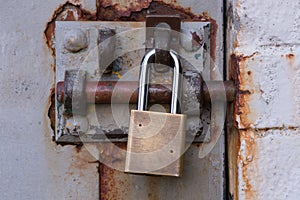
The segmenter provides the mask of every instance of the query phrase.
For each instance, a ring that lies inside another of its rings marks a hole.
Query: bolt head
[[[70,31],[66,33],[64,40],[64,45],[65,49],[66,49],[71,52],[75,53],[79,51],[88,47],[88,40],[86,34],[82,30],[78,29],[73,29],[75,30],[70,30]]]

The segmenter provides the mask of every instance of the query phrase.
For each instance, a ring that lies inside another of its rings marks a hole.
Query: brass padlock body
[[[177,55],[174,51],[170,51],[170,55],[173,59],[174,63],[172,90],[171,113],[162,113],[158,112],[144,111],[147,107],[147,103],[149,76],[148,62],[151,57],[155,55],[155,49],[153,49],[144,56],[141,66],[139,81],[139,89],[138,110],[132,110],[129,127],[125,172],[141,174],[162,175],[180,177],[182,169],[182,159],[185,148],[185,144],[186,116],[181,114],[177,114],[181,93],[181,69],[180,62]]]
[[[131,112],[130,125],[128,137],[128,144],[125,169],[126,172],[141,174],[161,175],[168,176],[174,176],[178,177],[181,176],[183,155],[185,148],[185,141],[186,115],[145,111],[132,110]]]

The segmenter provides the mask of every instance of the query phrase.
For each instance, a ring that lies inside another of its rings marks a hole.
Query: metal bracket
[[[211,71],[209,54],[210,50],[210,22],[181,22],[178,16],[174,17],[174,26],[168,22],[170,16],[157,22],[157,17],[149,16],[146,22],[56,22],[55,36],[56,40],[56,128],[55,137],[57,143],[99,142],[110,141],[120,142],[127,141],[129,110],[136,107],[137,97],[137,91],[138,67],[145,53],[145,49],[151,45],[149,38],[158,34],[145,31],[145,27],[152,27],[160,23],[168,23],[173,30],[179,30],[182,34],[175,36],[179,45],[178,53],[181,57],[183,68],[183,85],[184,89],[183,100],[184,113],[188,114],[187,125],[187,134],[197,142],[210,142],[210,134],[208,128],[210,121],[210,107],[209,103],[201,105],[201,98],[208,101],[210,97],[205,82],[202,86],[202,79],[209,80]],[[164,74],[159,72],[149,88],[149,103],[168,103],[170,99],[170,80],[164,78]],[[79,46],[76,51],[71,51],[66,47],[71,44],[73,46]],[[114,109],[119,112],[117,120],[114,115]],[[199,108],[202,112],[194,112],[192,108]],[[228,84],[228,91],[232,91],[232,85]],[[69,112],[70,108],[75,108],[75,112]],[[195,44],[195,34],[199,40]],[[161,48],[176,48],[171,46],[166,46]],[[83,43],[80,38],[87,38]],[[165,109],[169,109],[168,105],[164,105]],[[70,101],[70,95],[74,98]],[[84,106],[79,109],[78,105]]]
[[[155,70],[162,73],[169,71],[170,59],[171,61],[169,51],[171,49],[177,52],[179,44],[180,38],[179,39],[181,27],[181,19],[180,15],[148,15],[146,19],[146,28],[147,26],[146,35],[146,48],[151,49],[155,48],[156,50],[155,59],[154,64],[155,62]]]

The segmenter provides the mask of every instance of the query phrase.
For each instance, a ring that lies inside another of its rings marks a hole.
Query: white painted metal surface
[[[231,53],[240,58],[238,65],[240,70],[240,90],[250,91],[240,95],[239,102],[239,114],[237,111],[235,118],[238,124],[241,145],[238,147],[238,186],[238,199],[299,199],[300,192],[299,185],[300,175],[299,146],[300,134],[299,130],[300,120],[300,59],[300,39],[299,34],[300,6],[299,1],[290,0],[270,1],[257,1],[234,0],[228,2],[229,7],[230,29],[228,37],[231,48]]]

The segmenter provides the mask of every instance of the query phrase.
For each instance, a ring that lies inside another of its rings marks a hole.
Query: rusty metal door
[[[79,145],[63,145],[55,143],[55,98],[54,94],[55,72],[55,46],[55,22],[60,21],[131,21],[140,22],[145,21],[146,14],[180,14],[185,21],[209,22],[211,24],[209,53],[211,65],[210,79],[215,80],[223,80],[224,51],[223,38],[223,1],[219,0],[205,1],[206,0],[152,1],[104,1],[98,0],[46,1],[42,2],[35,0],[20,2],[8,1],[0,8],[1,22],[4,28],[0,30],[1,44],[1,80],[5,87],[1,88],[1,94],[5,94],[1,99],[1,133],[2,139],[0,147],[1,157],[1,174],[0,199],[7,199],[204,199],[223,199],[225,188],[225,147],[223,134],[218,138],[217,142],[207,149],[211,149],[204,158],[199,158],[199,152],[202,147],[201,143],[193,143],[185,155],[183,178],[176,179],[167,177],[157,177],[130,175],[111,168],[101,163],[85,148]],[[100,149],[105,148],[110,154],[111,162],[118,163],[118,155],[114,154],[114,147],[125,148],[125,143],[117,143],[113,146],[106,144],[100,145]],[[6,143],[13,144],[7,147]],[[19,189],[12,188],[12,185]]]

